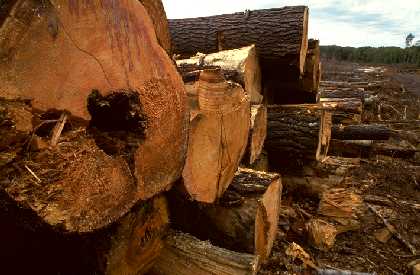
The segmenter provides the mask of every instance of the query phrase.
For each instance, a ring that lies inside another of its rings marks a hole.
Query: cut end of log
[[[305,71],[305,65],[308,48],[308,20],[309,16],[308,14],[309,12],[307,7],[304,8],[303,22],[302,27],[303,27],[302,32],[302,39],[300,47],[299,58],[299,70],[301,75],[303,75]]]

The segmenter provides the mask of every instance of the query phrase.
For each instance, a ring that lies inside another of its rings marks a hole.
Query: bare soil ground
[[[318,210],[319,199],[306,196],[301,192],[289,192],[287,188],[283,191],[282,206],[285,210],[280,220],[278,238],[275,244],[272,255],[259,274],[357,274],[355,273],[343,273],[343,270],[373,274],[412,274],[407,264],[420,258],[420,160],[418,152],[415,158],[409,159],[400,159],[382,156],[377,156],[371,159],[362,159],[360,165],[346,171],[340,183],[330,187],[341,187],[361,196],[364,202],[362,210],[358,215],[359,228],[337,235],[334,246],[327,251],[322,251],[311,246],[308,240],[305,225],[311,217],[320,217]],[[379,99],[377,106],[365,111],[363,123],[383,123],[395,131],[389,143],[411,146],[420,149],[420,76],[416,70],[405,70],[387,66],[383,72],[378,74],[358,73],[357,77],[365,81],[381,80],[383,84],[372,93]],[[343,74],[338,72],[360,72],[359,69],[369,67],[351,63],[342,63],[323,61],[323,80],[346,81],[351,74]],[[299,260],[287,256],[285,252],[292,242],[298,243],[308,254],[317,268],[328,269],[330,273],[317,273]],[[378,241],[374,234],[385,227],[384,221],[368,207],[368,205],[374,209],[391,224],[404,240],[415,249],[414,253],[411,249],[394,235],[385,243]]]

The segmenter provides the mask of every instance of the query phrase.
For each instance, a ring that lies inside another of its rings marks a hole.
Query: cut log
[[[243,161],[246,165],[253,165],[254,163],[259,157],[262,151],[266,136],[267,132],[267,107],[264,105],[251,105],[251,112],[250,131],[249,135],[247,148],[244,156]]]
[[[15,0],[0,28],[0,97],[11,99],[30,99],[33,109],[47,116],[53,110],[66,111],[71,121],[89,130],[87,134],[82,131],[80,137],[67,137],[74,146],[68,149],[68,144],[59,144],[56,151],[46,154],[58,162],[52,165],[63,168],[60,181],[52,177],[51,185],[60,182],[56,187],[47,185],[23,196],[38,197],[47,196],[44,188],[53,189],[63,198],[60,204],[48,202],[48,207],[44,207],[48,199],[42,199],[41,205],[36,205],[37,211],[49,212],[52,219],[70,231],[90,231],[106,225],[125,214],[136,201],[149,198],[171,187],[172,183],[180,177],[185,159],[187,146],[188,116],[184,86],[180,77],[167,54],[158,44],[151,19],[139,1],[129,0],[102,3],[98,1],[45,1]],[[25,189],[19,191],[18,183],[13,198],[20,199]],[[36,166],[27,165],[39,177]],[[29,184],[29,179],[20,183]]]
[[[296,105],[292,108],[285,105],[280,106],[268,106],[268,125],[267,136],[264,148],[268,152],[270,167],[276,169],[287,170],[292,167],[300,167],[308,161],[324,159],[327,154],[331,132],[331,113],[317,109],[313,110],[306,108],[308,106],[302,106]]]
[[[173,194],[171,202],[172,220],[176,227],[181,230],[192,234],[204,240],[209,240],[216,245],[239,252],[252,253],[259,256],[262,261],[266,259],[271,251],[274,240],[276,236],[282,187],[280,178],[278,174],[272,174],[246,169],[239,169],[227,191],[218,203],[210,205],[202,204],[185,200],[179,194]],[[193,223],[189,222],[192,216],[197,220]]]
[[[197,201],[211,203],[221,196],[231,182],[243,156],[247,145],[250,125],[250,103],[241,86],[237,84],[226,82],[218,69],[202,71],[198,85],[198,109],[190,126],[188,153],[182,176],[185,188],[192,198]]]
[[[339,156],[352,157],[358,157],[362,156],[367,158],[372,157],[379,155],[389,156],[394,158],[398,158],[407,159],[413,158],[418,150],[409,146],[402,146],[393,144],[381,143],[376,142],[373,140],[342,140],[332,139],[331,142],[330,151],[331,155]]]
[[[162,238],[168,227],[168,217],[166,200],[162,197],[156,197],[147,202],[135,206],[131,211],[107,228],[84,234],[64,234],[57,232],[54,228],[38,225],[34,228],[33,219],[37,218],[32,215],[32,221],[25,211],[15,206],[13,202],[1,194],[1,206],[7,206],[7,211],[1,211],[0,217],[2,221],[2,233],[0,239],[2,246],[0,253],[2,260],[2,272],[9,274],[62,274],[66,275],[77,274],[122,274],[133,275],[146,273],[158,256],[163,246]],[[15,223],[17,219],[24,219],[20,226]]]
[[[167,52],[168,56],[172,57],[171,43],[171,39],[168,22],[164,6],[161,0],[139,0],[147,11],[153,23],[157,39],[161,47]]]
[[[71,232],[88,232],[108,225],[124,215],[137,201],[135,180],[130,170],[127,157],[109,155],[99,148],[93,136],[83,127],[78,127],[78,121],[71,117],[63,128],[55,146],[48,148],[48,143],[50,132],[54,138],[54,129],[62,116],[62,112],[50,113],[36,113],[26,102],[1,100],[0,105],[0,155],[12,155],[8,162],[4,162],[0,170],[0,178],[3,183],[0,188],[6,194],[21,208],[31,213],[38,218],[37,223],[46,224]],[[110,148],[116,148],[124,146],[124,142],[120,141]],[[37,140],[38,146],[31,149],[32,140]]]
[[[149,274],[156,275],[170,275],[174,274],[181,275],[209,275],[213,274],[228,275],[254,275],[258,272],[260,264],[259,257],[254,255],[235,252],[214,246],[208,242],[202,241],[188,234],[173,232],[166,237],[165,243],[166,245]]]
[[[320,81],[320,55],[319,40],[310,39],[308,42],[308,50],[305,65],[305,71],[301,81],[300,80],[302,92],[316,93],[318,92]]]
[[[335,114],[337,113],[360,114],[362,113],[362,104],[361,100],[357,99],[321,99],[319,103],[315,104],[300,104],[278,105],[268,105],[269,110],[281,109],[294,110],[299,110],[306,109],[311,112],[319,110],[329,111]]]
[[[331,138],[335,139],[344,140],[388,140],[392,133],[391,129],[390,129],[384,125],[376,124],[362,124],[358,125],[350,125],[346,126],[338,125],[334,125],[332,128],[332,134]]]
[[[319,103],[324,109],[331,110],[335,110],[341,112],[356,114],[361,114],[363,110],[363,103],[360,99],[356,98],[335,98],[331,99],[327,98],[320,98],[320,102]]]
[[[278,72],[281,68],[272,63],[270,69],[263,67],[264,92],[266,99],[269,104],[294,104],[317,103],[317,96],[320,78],[320,57],[319,44],[318,40],[314,40],[310,39],[308,44],[309,44],[306,58],[305,67],[303,75],[297,72],[293,73],[293,71],[283,72],[279,75]]]
[[[255,44],[259,57],[263,60],[270,60],[275,61],[277,65],[282,64],[283,68],[292,67],[297,68],[300,73],[304,73],[304,67],[308,43],[307,39],[308,25],[308,8],[304,6],[297,6],[262,10],[257,10],[205,17],[169,20],[169,25],[173,44],[174,52],[180,54],[192,56],[198,52],[207,53],[212,53],[228,49],[234,49]]]
[[[344,90],[340,89],[341,90],[334,89],[336,90],[327,90],[323,89],[320,94],[320,97],[323,98],[357,98],[363,100],[364,100],[365,95],[364,91],[356,90],[352,89],[348,90]]]
[[[178,60],[176,61],[178,69],[183,78],[184,82],[196,82],[202,69],[220,68],[225,79],[235,82],[241,85],[250,98],[252,104],[260,104],[262,100],[261,75],[258,59],[254,45],[238,49],[222,51],[217,53],[209,54],[199,54],[188,59]]]

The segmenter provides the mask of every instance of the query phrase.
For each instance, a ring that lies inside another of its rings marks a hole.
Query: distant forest
[[[321,56],[324,58],[340,60],[346,61],[370,63],[387,64],[408,64],[415,65],[420,67],[420,46],[414,46],[405,48],[393,47],[381,47],[377,48],[371,47],[359,47],[361,48],[334,46],[320,46],[321,52]]]

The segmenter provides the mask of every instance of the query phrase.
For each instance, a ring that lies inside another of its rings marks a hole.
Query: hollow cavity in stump
[[[129,90],[119,91],[115,91],[106,96],[102,96],[98,90],[93,90],[88,98],[87,108],[91,116],[91,120],[89,126],[89,131],[93,136],[97,145],[101,149],[107,154],[113,156],[121,156],[126,160],[132,170],[134,167],[134,154],[142,140],[145,138],[146,122],[146,117],[143,112],[138,92]]]

